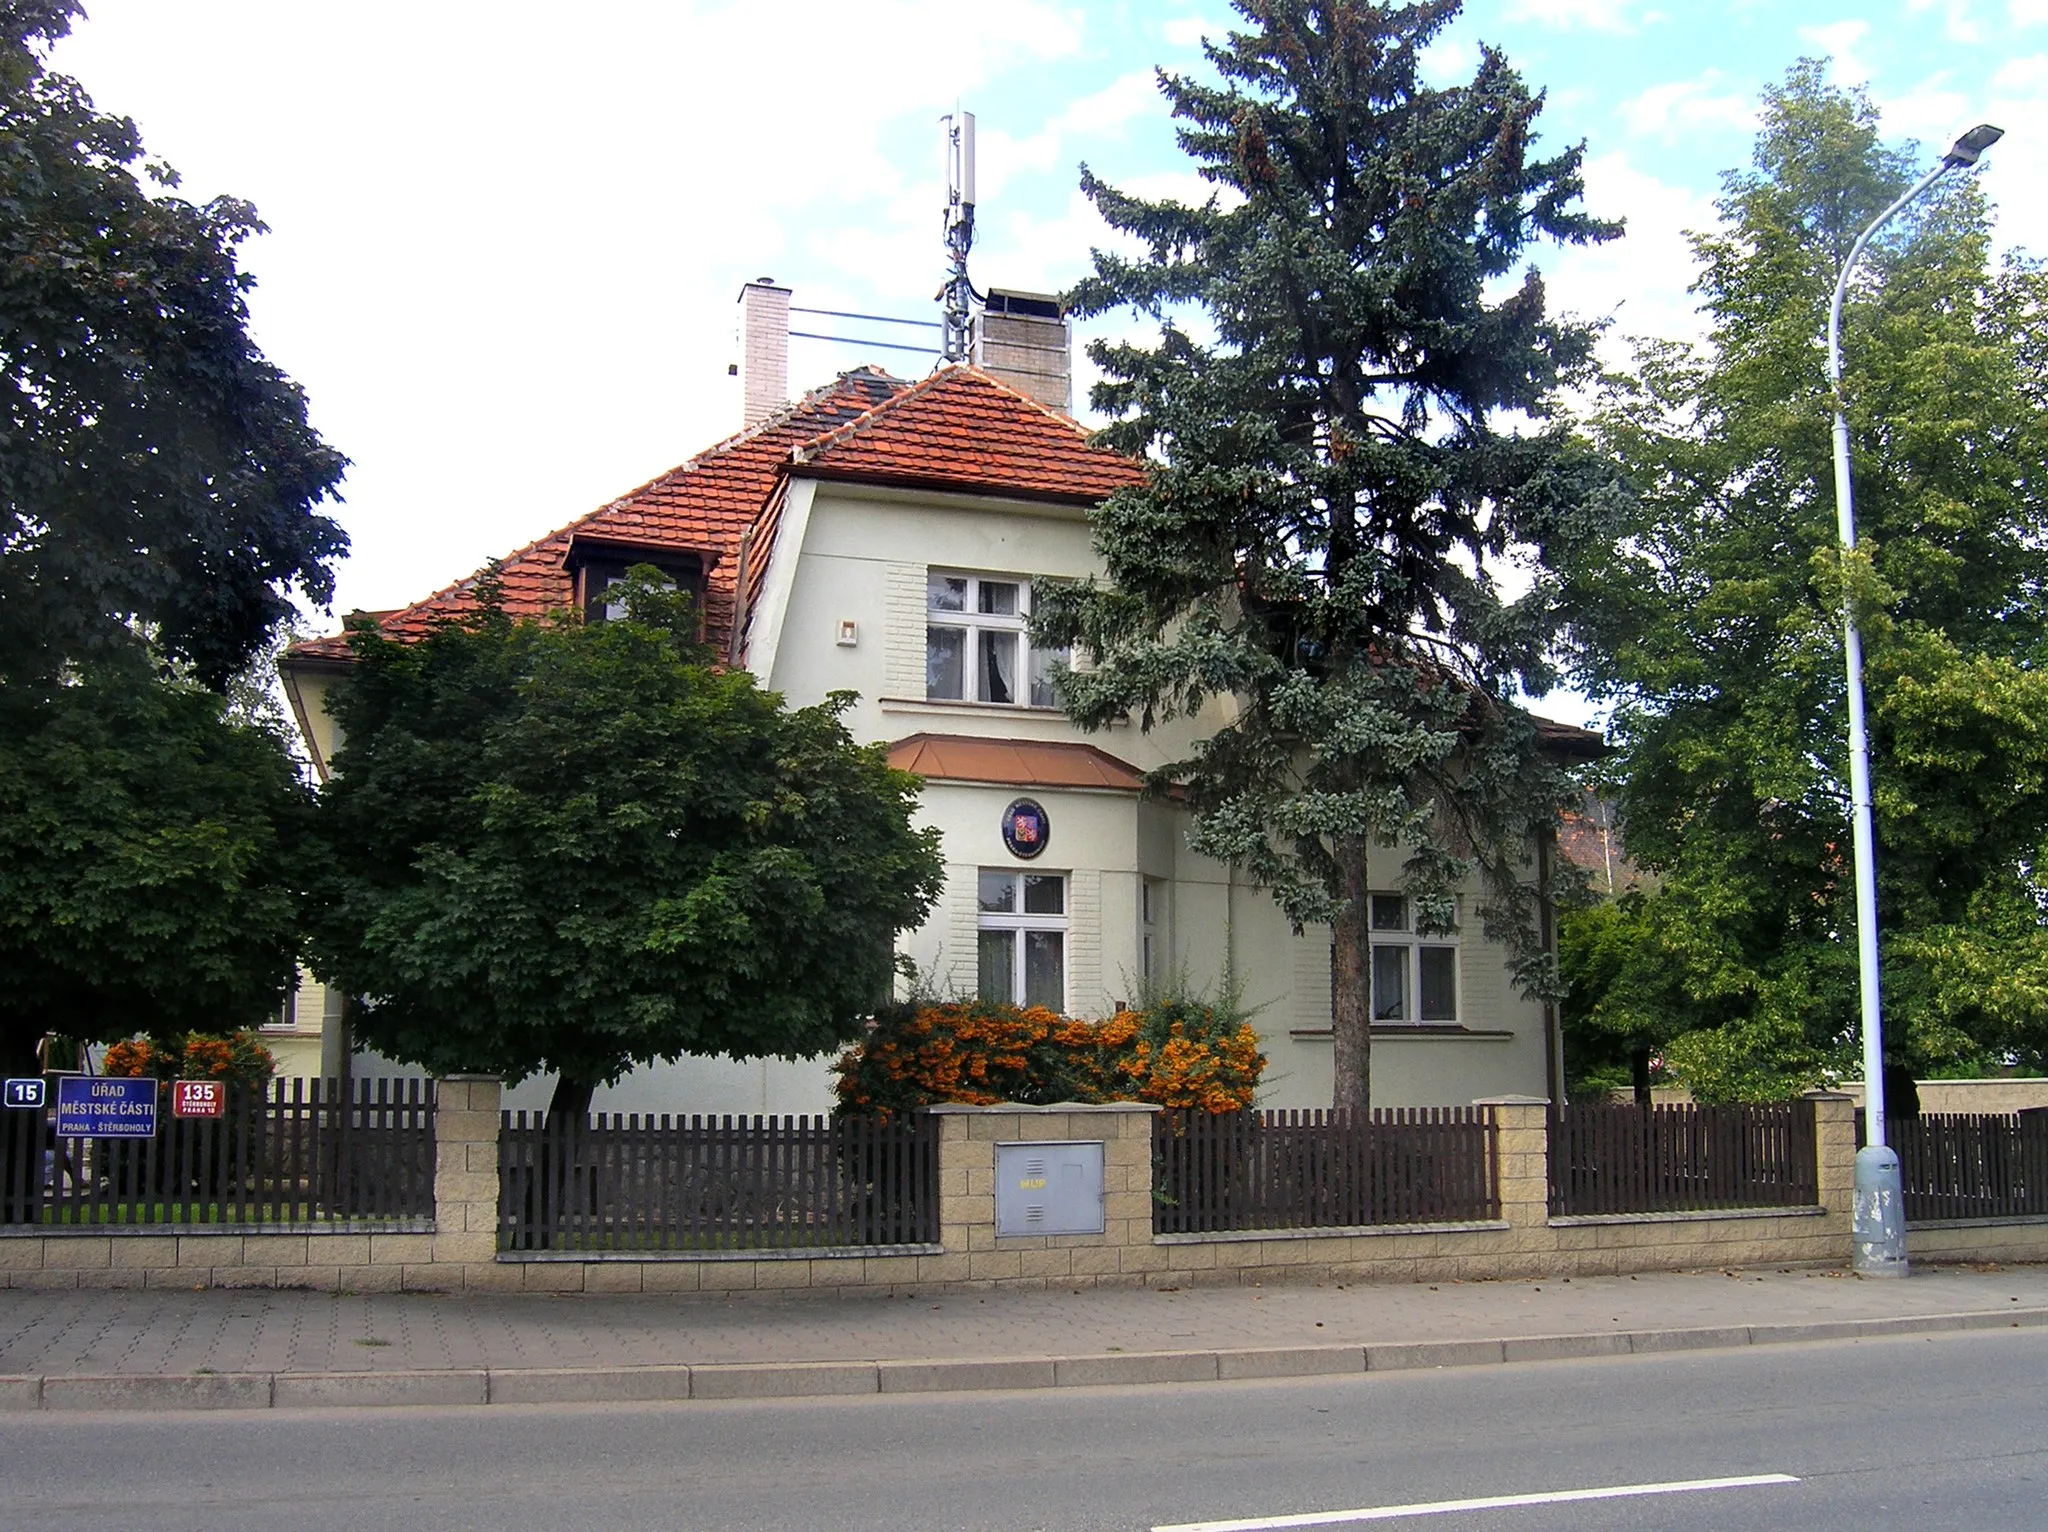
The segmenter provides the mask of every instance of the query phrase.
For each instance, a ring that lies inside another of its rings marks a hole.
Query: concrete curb
[[[778,1363],[672,1364],[625,1368],[507,1368],[418,1371],[97,1376],[0,1376],[0,1414],[33,1411],[166,1411],[616,1403],[801,1398],[1270,1379],[1414,1370],[1981,1330],[2048,1326],[2048,1307],[1796,1323],[1675,1328],[1449,1341],[1027,1357]]]

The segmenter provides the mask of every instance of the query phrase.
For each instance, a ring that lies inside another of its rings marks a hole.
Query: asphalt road
[[[1772,1528],[1774,1532],[2048,1528],[2048,1333],[2013,1331],[1284,1382],[764,1403],[199,1414],[0,1416],[0,1528],[311,1532],[430,1528],[801,1532],[839,1528],[923,1532],[1143,1532],[1156,1526],[1418,1507],[1394,1520],[1436,1532],[1578,1532],[1582,1529]],[[1440,1503],[1770,1475],[1798,1481],[1455,1511]]]

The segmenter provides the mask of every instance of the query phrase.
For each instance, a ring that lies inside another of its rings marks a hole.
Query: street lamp
[[[1845,590],[1844,615],[1861,1019],[1864,1061],[1866,1145],[1856,1156],[1852,1230],[1852,1267],[1862,1274],[1902,1276],[1908,1271],[1898,1154],[1886,1144],[1872,797],[1862,675],[1862,650],[1852,601]],[[1939,165],[1887,208],[1857,239],[1843,264],[1833,296],[1828,325],[1829,377],[1834,397],[1833,456],[1840,543],[1846,558],[1856,547],[1848,427],[1842,394],[1841,317],[1850,275],[1867,245],[1883,226],[1953,169],[1968,167],[2003,136],[2003,130],[1987,124],[1973,128],[1958,139]]]

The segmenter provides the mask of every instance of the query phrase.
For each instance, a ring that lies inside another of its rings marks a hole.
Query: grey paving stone
[[[163,1375],[47,1377],[42,1380],[41,1403],[44,1410],[75,1410],[164,1411],[262,1409],[270,1407],[272,1378],[267,1374],[238,1375]]]
[[[1698,1349],[1714,1349],[1751,1344],[1751,1335],[1748,1326],[1727,1326],[1693,1327],[1632,1331],[1627,1337],[1630,1350],[1639,1354]]]
[[[1218,1377],[1225,1380],[1330,1375],[1363,1372],[1366,1368],[1365,1347],[1348,1345],[1265,1348],[1224,1351],[1217,1353]]]
[[[488,1374],[482,1370],[448,1370],[435,1371],[298,1373],[276,1375],[273,1399],[276,1408],[339,1408],[362,1407],[481,1405],[488,1403]]]
[[[543,1404],[597,1402],[644,1402],[685,1400],[691,1397],[691,1369],[685,1364],[634,1368],[571,1368],[491,1369],[488,1376],[488,1399],[491,1404]]]
[[[880,1391],[884,1393],[907,1393],[964,1390],[997,1390],[1048,1388],[1055,1385],[1055,1363],[1052,1357],[1008,1358],[884,1361],[877,1364]]]
[[[1138,1384],[1215,1381],[1219,1376],[1217,1352],[1209,1351],[1141,1352],[1087,1356],[1062,1356],[1055,1359],[1055,1380],[1058,1386],[1108,1386]]]
[[[878,1364],[871,1362],[825,1362],[811,1363],[715,1364],[691,1368],[691,1397],[697,1399],[735,1399],[781,1397],[811,1397],[870,1394],[879,1392]]]
[[[1496,1364],[1504,1360],[1503,1342],[1498,1339],[1397,1343],[1370,1345],[1364,1349],[1367,1371],[1381,1371]]]

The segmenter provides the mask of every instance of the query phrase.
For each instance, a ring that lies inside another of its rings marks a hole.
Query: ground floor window
[[[1065,874],[982,869],[978,881],[978,993],[985,1001],[1046,1007],[1059,1012],[1065,1010],[1067,908]]]
[[[1458,947],[1454,938],[1422,937],[1414,932],[1411,901],[1401,894],[1374,894],[1370,896],[1371,955],[1371,1018],[1374,1023],[1456,1023],[1458,1019]]]
[[[1456,1022],[1458,1018],[1458,945],[1455,940],[1415,936],[1412,905],[1402,893],[1373,893],[1372,898],[1372,1021],[1377,1022]]]
[[[1166,886],[1162,880],[1146,878],[1140,882],[1140,944],[1141,974],[1144,980],[1154,984],[1164,979],[1165,966],[1164,942]]]

